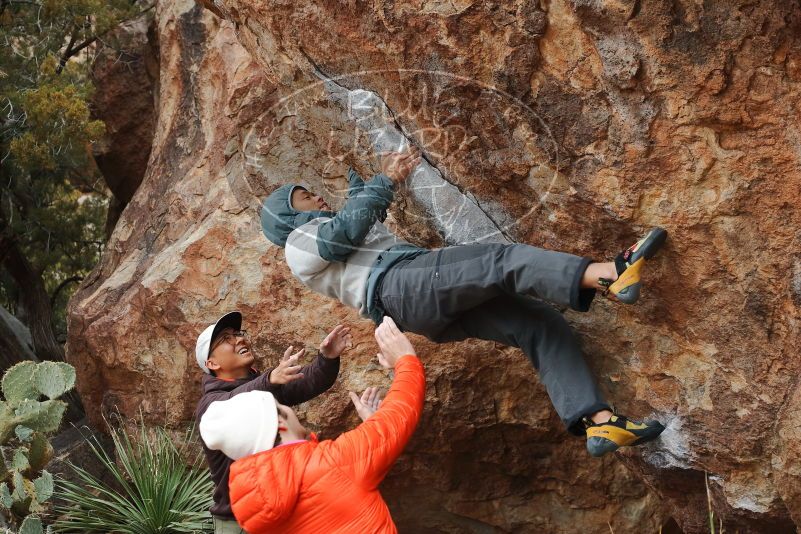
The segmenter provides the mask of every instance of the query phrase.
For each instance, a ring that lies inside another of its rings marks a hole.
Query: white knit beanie
[[[199,426],[201,436],[208,449],[222,451],[226,456],[234,460],[273,448],[278,430],[278,418],[276,401],[271,393],[262,391],[252,391],[236,395],[228,400],[212,402],[202,417]]]

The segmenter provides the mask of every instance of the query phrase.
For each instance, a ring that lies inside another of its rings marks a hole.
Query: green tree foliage
[[[108,194],[91,156],[90,144],[104,134],[104,123],[92,119],[88,102],[93,90],[89,74],[95,44],[103,40],[120,22],[141,12],[142,7],[131,0],[0,0],[0,265],[0,302],[24,321],[31,330],[35,351],[40,358],[57,359],[63,358],[64,312],[68,294],[98,261],[104,242],[103,221],[108,202]]]

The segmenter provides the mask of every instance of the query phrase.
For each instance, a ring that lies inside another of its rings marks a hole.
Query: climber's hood
[[[336,212],[318,210],[302,212],[294,209],[291,205],[291,198],[293,191],[297,188],[306,189],[298,184],[288,184],[280,187],[267,197],[263,204],[261,212],[261,223],[263,232],[270,241],[280,247],[284,247],[289,234],[297,228],[319,217],[333,217]]]

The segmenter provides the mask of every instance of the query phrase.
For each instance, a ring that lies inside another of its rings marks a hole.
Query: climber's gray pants
[[[584,434],[580,423],[583,416],[609,407],[598,390],[594,379],[584,360],[577,338],[560,312],[533,296],[586,312],[594,295],[594,290],[580,290],[579,284],[590,260],[563,253],[544,250],[526,245],[487,244],[449,247],[429,252],[408,260],[403,260],[390,268],[380,282],[377,292],[380,307],[404,330],[423,335],[436,342],[446,342],[474,338],[494,341],[522,349],[536,368],[558,414],[569,430],[579,435]]]

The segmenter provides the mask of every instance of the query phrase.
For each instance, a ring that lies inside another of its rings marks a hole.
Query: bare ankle
[[[582,276],[581,284],[581,288],[601,289],[605,288],[599,284],[599,279],[602,278],[614,281],[618,277],[614,262],[607,262],[603,263],[590,263]]]
[[[601,410],[591,415],[590,418],[595,424],[599,424],[603,423],[608,422],[613,414],[610,410]]]

